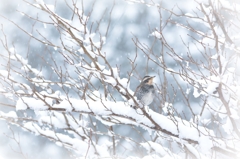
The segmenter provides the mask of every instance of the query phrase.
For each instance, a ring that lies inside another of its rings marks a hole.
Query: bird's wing
[[[140,83],[140,84],[136,89],[134,93],[134,97],[142,85],[142,83]]]

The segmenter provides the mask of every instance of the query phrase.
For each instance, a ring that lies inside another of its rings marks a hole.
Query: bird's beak
[[[153,78],[155,78],[155,76],[152,76],[150,80],[149,79],[149,84],[152,84],[153,82]]]
[[[152,78],[155,78],[157,76],[152,76]]]

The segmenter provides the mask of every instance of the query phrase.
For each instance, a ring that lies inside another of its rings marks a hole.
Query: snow
[[[46,5],[47,8],[52,12],[54,12],[55,8],[54,5]]]
[[[201,122],[203,125],[208,125],[211,121],[211,119],[202,119]]]
[[[50,15],[51,19],[53,20],[55,24],[53,25],[58,26],[58,21],[60,21],[64,24],[65,24],[68,29],[72,27],[71,26],[72,21],[64,18],[56,14],[53,15],[55,16]]]
[[[87,150],[89,155],[91,156],[95,154],[93,153],[95,152],[93,146],[87,141],[82,141],[82,140],[77,138],[73,138],[67,135],[54,132],[55,131],[47,130],[47,129],[45,130],[41,129],[37,124],[29,122],[28,122],[23,125],[23,127],[26,129],[32,132],[36,135],[41,135],[49,137],[51,140],[56,141],[56,144],[60,146],[64,146],[63,145],[72,149],[72,148],[76,150],[76,152],[82,155],[82,154],[86,154]],[[101,156],[109,156],[109,154],[106,147],[101,147],[97,145],[96,144],[96,148],[102,152],[99,152]],[[72,145],[70,148],[69,145]]]
[[[195,155],[194,156],[198,159],[200,159],[201,158],[197,149],[190,144],[184,144],[191,153]]]
[[[11,111],[7,113],[1,112],[0,110],[0,118],[1,116],[6,118],[6,117],[8,118],[12,118],[17,119],[18,117],[16,113],[17,112]]]
[[[11,47],[13,48],[9,48],[9,50],[13,55],[15,52],[15,48]]]
[[[233,127],[230,119],[228,118],[230,117],[227,117],[225,125],[224,123],[223,126],[222,126],[224,130],[227,134],[229,134],[233,133]]]
[[[0,75],[4,77],[7,77],[9,73],[8,71],[4,70],[0,70]]]
[[[21,94],[23,94],[26,93],[22,90],[17,90],[16,93]]]
[[[101,39],[104,45],[106,42],[106,37],[104,37],[106,36],[102,37],[102,39]]]
[[[202,134],[199,138],[199,147],[201,151],[200,152],[204,154],[207,154],[205,153],[210,151],[208,150],[212,150],[211,149],[214,145],[212,141],[209,139],[211,137],[207,136],[206,136]],[[207,133],[206,135],[208,135]]]
[[[183,87],[183,92],[189,95],[190,99],[193,92],[195,98],[205,95],[207,100],[205,112],[212,114],[207,117],[201,115],[201,122],[197,123],[197,120],[192,121],[187,121],[176,116],[174,116],[173,105],[170,103],[163,101],[160,106],[164,105],[163,110],[166,114],[170,112],[170,115],[163,115],[158,112],[154,112],[152,108],[147,107],[141,107],[151,117],[149,118],[143,115],[142,109],[134,109],[129,106],[134,104],[132,98],[128,101],[119,101],[118,97],[113,94],[113,98],[117,101],[109,101],[109,98],[104,99],[103,91],[101,86],[94,91],[94,87],[99,85],[94,81],[99,78],[105,82],[105,86],[110,88],[109,84],[114,87],[117,86],[122,94],[133,93],[130,88],[130,83],[127,78],[119,77],[123,72],[119,73],[119,68],[121,67],[121,71],[127,70],[127,68],[122,69],[122,66],[117,67],[111,69],[105,64],[103,60],[98,61],[101,55],[118,54],[106,46],[100,54],[94,47],[91,47],[90,38],[95,46],[100,47],[100,42],[95,40],[100,38],[99,34],[91,34],[95,30],[87,31],[86,36],[83,35],[84,25],[79,24],[79,20],[74,20],[75,16],[71,20],[63,18],[57,15],[52,15],[51,18],[57,23],[56,18],[64,23],[74,34],[78,39],[84,41],[84,46],[94,61],[84,58],[86,57],[83,49],[78,47],[71,41],[67,44],[66,41],[71,39],[70,35],[63,35],[68,33],[61,30],[63,42],[66,47],[72,47],[73,54],[69,54],[60,47],[53,47],[59,45],[49,45],[45,47],[51,47],[53,52],[63,51],[65,58],[70,59],[75,52],[77,57],[73,57],[74,61],[71,66],[67,67],[69,63],[64,63],[70,76],[72,72],[76,73],[74,69],[78,69],[80,73],[72,76],[74,80],[67,79],[61,82],[54,82],[46,80],[43,73],[36,68],[28,64],[28,60],[25,59],[24,55],[15,55],[16,51],[14,47],[9,49],[11,54],[10,59],[15,62],[18,61],[19,65],[24,65],[23,67],[19,67],[14,63],[10,63],[23,70],[19,70],[24,76],[31,72],[31,76],[26,80],[30,80],[31,85],[21,83],[12,85],[18,95],[25,93],[29,93],[29,97],[18,97],[16,104],[16,110],[22,110],[31,109],[37,116],[36,124],[28,122],[23,125],[36,134],[42,134],[50,137],[54,140],[62,140],[60,141],[55,141],[57,145],[65,147],[76,148],[78,152],[86,154],[89,146],[89,155],[84,157],[94,156],[94,149],[91,145],[95,145],[94,140],[89,145],[89,140],[83,141],[77,138],[76,132],[69,132],[68,127],[72,128],[80,134],[83,135],[83,128],[89,130],[89,132],[108,136],[112,136],[112,132],[106,133],[98,132],[88,127],[88,121],[78,119],[79,114],[88,120],[90,115],[94,120],[93,124],[97,127],[100,122],[107,126],[115,126],[118,128],[123,125],[124,126],[140,127],[144,132],[144,139],[148,140],[152,134],[159,135],[159,133],[168,139],[161,139],[167,142],[170,137],[172,140],[174,137],[182,141],[180,142],[187,147],[189,151],[199,158],[198,151],[202,153],[207,152],[213,147],[215,138],[214,133],[208,129],[216,129],[209,126],[213,119],[217,126],[217,124],[221,123],[220,131],[225,131],[226,138],[234,134],[234,131],[230,119],[237,120],[239,119],[238,104],[239,95],[235,92],[239,92],[240,88],[238,88],[239,83],[235,76],[231,76],[227,73],[235,74],[238,70],[234,68],[236,63],[232,54],[237,45],[226,43],[221,32],[221,28],[216,24],[214,22],[214,28],[219,36],[219,40],[224,43],[228,56],[232,56],[231,61],[220,56],[223,70],[224,73],[218,75],[218,67],[210,69],[216,69],[216,72],[208,72],[206,71],[205,67],[202,67],[205,80],[199,79],[198,72],[191,82],[195,84],[194,88]],[[196,34],[204,38],[196,39],[201,45],[201,39],[206,50],[214,54],[214,50],[208,49],[215,47],[215,41],[211,31],[207,33],[208,28],[202,27],[203,32],[195,30]],[[169,156],[167,150],[171,150],[165,145],[157,142],[145,141],[141,145],[151,153],[153,149],[163,157]],[[229,104],[231,116],[228,116],[225,109],[219,101],[218,98],[215,102],[211,97],[216,96],[218,97],[218,93],[213,94],[221,81],[223,83],[224,97]],[[91,81],[93,87],[86,91],[87,96],[85,101],[81,99],[83,90],[80,88],[86,86],[85,77],[91,74],[93,75]],[[181,44],[177,42],[175,38],[172,35],[178,31],[169,30],[169,26],[166,26],[165,31],[172,40],[166,40],[169,46],[176,45],[180,48]],[[138,29],[131,32],[144,45],[142,46],[148,48],[148,43],[142,37],[137,34],[138,30],[141,30],[140,25],[131,24],[129,28],[132,29]],[[112,142],[108,142],[101,147],[97,146],[95,148],[102,154],[99,156],[109,156],[109,146],[111,147]],[[188,62],[184,63],[185,54],[178,57],[172,57],[176,60],[180,62],[189,69],[193,69],[192,64]],[[134,9],[125,12],[130,14],[130,18],[133,24],[137,14],[143,10]],[[43,0],[38,0],[38,7],[49,8],[51,12],[55,10],[53,5],[46,5]],[[166,69],[170,74],[166,74],[167,79],[171,74],[172,72],[178,73],[179,69],[177,67],[173,69],[169,68],[170,66],[166,58]],[[130,30],[126,29],[122,26],[117,26],[113,26],[118,34],[122,35],[126,32],[130,32]],[[5,113],[0,112],[1,116],[17,119],[17,114],[14,112]],[[145,34],[144,35],[154,36],[158,39],[162,38],[161,33],[156,29],[155,31]],[[206,22],[192,18],[192,13],[186,13],[185,16],[191,16],[187,19],[187,23],[191,20],[196,21],[202,24],[206,25]],[[10,73],[5,70],[0,70],[1,78],[5,80],[11,84],[6,78]],[[70,91],[65,94],[57,93],[51,94],[59,88],[59,86]],[[210,17],[213,17],[210,5],[203,5],[204,9]],[[125,36],[116,36],[110,27],[111,34],[108,35],[107,42],[111,41],[111,36],[116,37],[120,37],[119,42]],[[160,71],[149,62],[149,69],[145,72],[153,71],[155,72]],[[49,22],[43,24],[42,29],[47,32],[47,30],[51,27]],[[234,30],[232,27],[235,22],[234,20],[226,27],[228,32]],[[156,155],[152,153],[147,155],[143,158],[160,158],[159,155]],[[223,0],[222,4],[229,8],[234,9],[229,2]],[[59,134],[54,131],[55,128],[64,129],[64,134]],[[99,31],[106,26],[106,19],[103,17],[103,23],[99,27]],[[216,54],[211,57],[214,65],[219,56],[220,55]],[[154,50],[154,54],[159,57],[158,62],[163,62],[162,58],[156,50]],[[125,17],[120,13],[115,13],[119,15],[114,15],[114,9],[112,17],[118,18]],[[33,37],[38,35],[34,33],[34,29],[40,31],[41,36],[41,30],[33,27]],[[45,129],[45,124],[51,125],[54,129],[48,128]],[[192,140],[200,144],[191,144],[187,140]],[[197,110],[192,103],[191,104],[194,114]],[[92,65],[91,66],[85,65],[84,59]],[[86,21],[88,17],[82,16],[81,20]],[[126,141],[130,144],[131,138],[126,137]],[[155,28],[152,25],[153,21],[148,24],[150,28]],[[205,129],[201,124],[210,124]],[[106,43],[106,37],[102,37],[102,42]],[[134,72],[130,75],[135,77],[138,72]],[[77,83],[81,80],[85,82],[82,85]],[[14,75],[14,70],[18,71],[16,67],[10,74]],[[55,97],[59,99],[60,103],[56,103]],[[42,19],[42,15],[38,13],[40,21]],[[183,27],[180,21],[182,21],[177,19],[179,23],[178,25]],[[186,54],[182,49],[178,53]],[[4,91],[8,91],[9,87],[4,87]],[[110,48],[115,48],[116,46],[110,44]],[[109,59],[116,59],[108,56],[107,59],[111,62]],[[55,80],[55,78],[47,75],[45,76],[48,77]],[[211,117],[215,117],[221,121],[217,121]],[[101,69],[99,70],[96,69],[96,64]],[[164,16],[165,10],[161,10]],[[194,52],[200,52],[196,48]],[[40,86],[35,90],[34,86]],[[192,100],[199,101],[201,98]],[[72,147],[66,144],[67,143],[74,146]],[[92,17],[95,17],[95,10]],[[201,15],[195,12],[196,16]],[[222,44],[219,42],[219,49]],[[67,78],[68,74],[64,74],[67,76],[62,76]],[[8,95],[14,96],[10,92]],[[139,60],[143,57],[138,56]],[[60,66],[61,68],[62,65],[56,61]],[[230,82],[235,81],[234,85]],[[159,4],[154,4],[152,6],[156,6]],[[79,11],[75,10],[73,11],[76,13]],[[163,18],[163,24],[166,19]],[[211,107],[216,110],[210,110]],[[50,39],[46,35],[46,39]],[[185,44],[189,44],[188,40]],[[17,44],[15,48],[19,48]],[[80,53],[76,53],[76,49]],[[141,50],[137,53],[141,54]],[[114,74],[110,74],[112,70]],[[200,101],[199,105],[203,105]],[[27,115],[23,116],[27,119]],[[156,125],[151,121],[153,120],[156,124]],[[139,158],[135,156],[131,158]],[[175,20],[173,15],[173,19],[168,20]],[[152,62],[157,62],[153,59]],[[209,73],[206,77],[206,72]],[[95,26],[95,19],[93,23]],[[81,11],[79,15],[82,15]],[[191,25],[197,27],[197,25]],[[207,64],[209,62],[203,62]],[[60,81],[60,78],[56,79]],[[202,18],[207,18],[203,16]],[[232,92],[228,90],[233,90]]]
[[[118,79],[118,81],[124,88],[128,88],[129,82],[128,84],[128,79],[126,78],[121,78],[123,79]]]
[[[195,98],[197,98],[201,95],[210,96],[208,95],[213,95],[215,91],[216,91],[218,87],[220,82],[222,81],[220,76],[211,75],[213,76],[206,77],[206,78],[201,80],[197,80],[198,84],[196,84],[194,85],[194,89],[193,94]],[[202,89],[199,89],[200,88]]]
[[[234,11],[235,11],[235,10],[239,12],[240,10],[240,5],[236,3],[235,2],[233,7],[232,3],[229,3],[231,2],[224,0],[219,1],[221,2],[222,6],[223,6],[227,9]]]
[[[39,132],[35,130],[37,129],[35,128],[39,128],[39,130],[40,130],[39,126],[36,124],[31,122],[28,122],[24,123],[24,124],[23,128],[31,132],[35,132],[34,133],[37,137],[39,134]]]
[[[166,155],[166,151],[160,144],[152,142],[153,141],[149,141],[146,143],[141,143],[142,146],[148,150],[148,154],[149,153],[153,150],[152,149],[156,152],[160,154],[161,156],[165,156]]]
[[[16,109],[17,111],[20,110],[26,110],[28,108],[26,104],[22,103],[24,102],[20,100],[18,100],[16,105]]]
[[[155,31],[151,33],[150,36],[153,36],[159,39],[161,38],[161,34],[157,31]]]
[[[81,54],[84,54],[84,50],[81,48],[79,50],[78,48],[78,52]]]
[[[206,45],[210,48],[213,49],[215,46],[215,40],[213,35],[212,35],[208,37],[204,37],[202,40],[202,43]]]
[[[191,89],[189,88],[186,89],[186,94],[188,95],[191,91]]]
[[[237,112],[237,111],[231,108],[230,107],[231,115],[230,117],[236,120],[240,119],[239,118],[239,116]]]
[[[45,123],[54,124],[54,127],[64,129],[62,128],[67,128],[67,126],[65,122],[65,119],[63,115],[58,113],[59,112],[55,112],[54,115],[55,116],[43,116],[38,119],[39,122],[41,123]]]
[[[190,13],[185,13],[186,16],[195,17]]]
[[[118,69],[115,67],[113,68],[112,69],[114,78],[117,79],[119,79],[118,73]]]
[[[44,28],[46,29],[47,27],[46,23],[43,23]]]
[[[45,4],[43,0],[36,0],[36,2],[42,5],[44,5]]]
[[[105,78],[104,81],[112,85],[112,86],[116,86],[117,85],[117,81],[112,77],[106,76],[106,80]]]
[[[197,88],[199,88],[198,85],[195,85],[194,88],[193,96],[196,98],[197,98],[202,94],[199,93]]]
[[[91,95],[90,93],[91,99],[92,99],[96,101],[100,101],[101,99],[101,93],[98,91],[93,91]]]
[[[27,97],[23,97],[19,99],[16,104],[16,108],[17,112],[19,110],[27,110],[25,109],[30,108],[34,110],[46,110],[48,108],[43,101],[32,98]]]
[[[2,88],[0,88],[0,92],[4,92],[6,91]]]
[[[96,63],[101,70],[104,70],[106,67],[105,66],[100,64],[101,63],[96,62]]]
[[[217,60],[217,59],[219,55],[220,54],[215,54],[211,56],[211,59]]]
[[[85,113],[92,113],[99,117],[96,118],[107,125],[113,125],[113,123],[107,123],[101,119],[108,119],[110,115],[113,118],[112,121],[139,126],[140,126],[147,130],[150,129],[154,129],[154,124],[145,116],[141,115],[142,113],[139,108],[140,112],[136,112],[136,110],[127,105],[123,102],[117,102],[117,103],[109,101],[102,101],[82,100],[71,98],[69,99],[71,104],[66,100],[61,101],[60,104],[55,104],[51,107],[56,108],[63,108],[67,111],[73,111]],[[196,125],[185,120],[181,119],[177,117],[174,117],[174,120],[168,117],[155,112],[150,109],[146,107],[145,110],[154,121],[164,130],[178,136],[183,139],[188,139],[199,142],[204,148],[204,149],[208,149],[212,147],[212,142],[209,136],[205,136],[202,134],[206,134],[210,133],[212,137],[214,134],[209,130],[205,130],[205,128]],[[45,110],[49,107],[46,107],[44,102],[33,98],[25,97],[23,99],[19,99],[16,106],[17,110],[22,110],[27,109],[26,104],[30,108],[36,111],[39,110]],[[43,117],[38,120],[45,122],[52,122],[58,127],[62,128],[66,127],[65,123],[65,119],[61,113],[54,113],[55,117]],[[76,127],[74,123],[69,122],[71,126]],[[69,121],[72,120],[68,117],[67,117]],[[65,99],[62,96],[61,99]],[[177,126],[175,122],[178,122]],[[151,131],[148,132],[151,133]]]
[[[89,55],[93,58],[97,57],[96,56],[95,52],[91,51],[92,50],[87,49]]]

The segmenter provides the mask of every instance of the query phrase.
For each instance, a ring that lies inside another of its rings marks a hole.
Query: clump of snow
[[[17,119],[18,117],[16,113],[17,112],[11,111],[7,113],[1,112],[0,110],[0,116],[6,117],[9,118],[7,117]]]
[[[145,143],[141,143],[142,146],[146,149],[147,149],[147,150],[149,154],[152,150],[152,149],[156,152],[160,154],[162,156],[163,156],[167,155],[167,151],[163,148],[163,146],[157,143],[150,141],[149,141]]]
[[[56,11],[55,10],[55,9],[54,5],[46,5],[47,9],[48,9],[52,12]]]
[[[201,95],[206,95],[206,96],[214,94],[214,93],[217,89],[221,80],[219,76],[212,75],[212,76],[207,77],[206,79],[198,80],[198,84],[196,84],[194,85],[194,89],[193,94],[195,98],[197,98]]]
[[[117,85],[117,81],[112,77],[106,76],[106,80],[105,78],[104,81],[112,85],[112,86],[116,86]]]
[[[17,101],[16,105],[16,109],[17,111],[20,110],[27,110],[25,109],[30,108],[34,110],[36,109],[37,110],[46,110],[48,108],[43,101],[35,99],[36,98],[22,97]]]
[[[155,31],[151,33],[150,36],[153,36],[159,39],[161,38],[161,34],[157,31]]]
[[[225,125],[224,123],[223,126],[222,126],[224,130],[227,134],[232,134],[233,132],[233,127],[231,122],[229,118],[230,117],[227,117]]]
[[[186,92],[187,96],[191,91],[191,89],[189,88],[187,88]]]
[[[200,159],[201,158],[198,151],[195,147],[190,144],[184,144],[191,153],[194,154],[197,159]]]
[[[14,49],[13,47],[8,50],[13,54],[15,53],[15,47]]]
[[[119,78],[118,74],[118,70],[115,66],[115,68],[112,68],[113,72],[113,75],[115,79],[118,79]]]
[[[190,13],[185,13],[186,16],[195,17]]]

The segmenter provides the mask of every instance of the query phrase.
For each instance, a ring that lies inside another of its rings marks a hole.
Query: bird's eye
[[[145,80],[144,83],[148,83],[149,81],[150,80]]]

